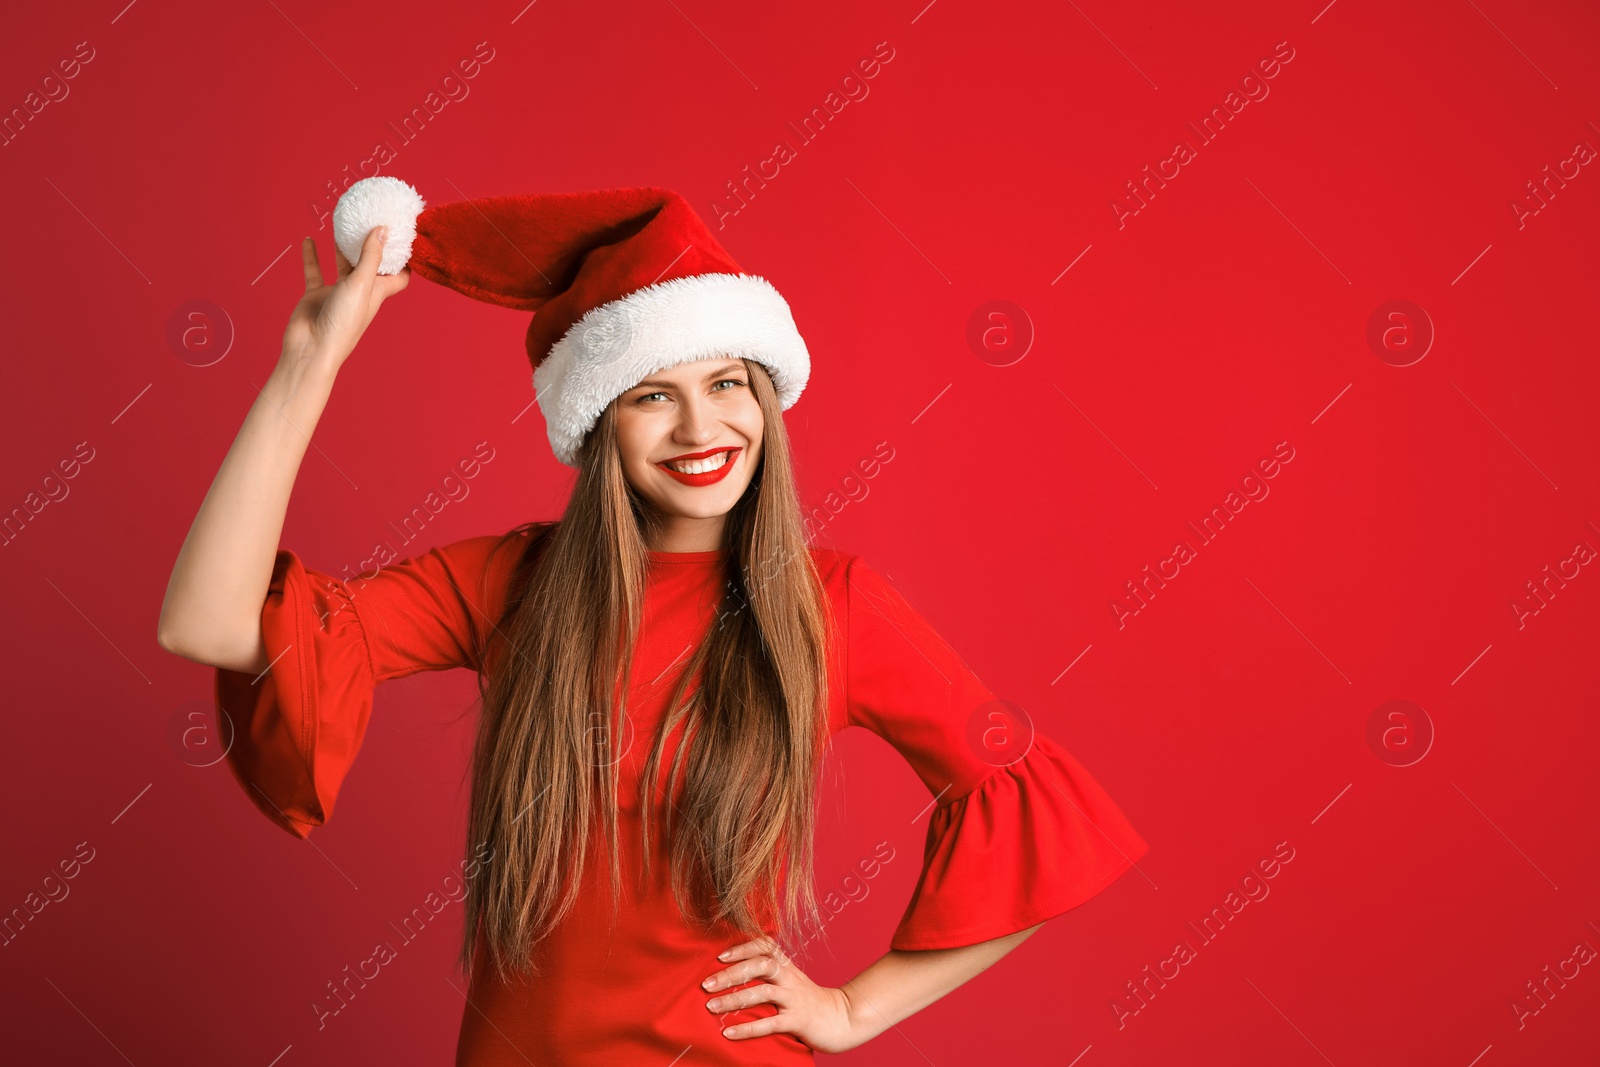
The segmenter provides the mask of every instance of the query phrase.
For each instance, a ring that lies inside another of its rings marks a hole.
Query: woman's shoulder
[[[842,606],[847,603],[847,593],[853,569],[860,564],[859,557],[847,551],[831,547],[812,545],[810,549],[811,558],[823,588]]]
[[[891,607],[901,608],[905,605],[904,597],[893,577],[860,554],[831,548],[812,547],[812,555],[824,587],[840,611],[847,615],[864,611],[881,615]]]
[[[855,581],[868,574],[876,576],[876,571],[861,555],[842,549],[814,545],[809,549],[819,575],[823,578],[824,584],[844,586],[848,581]]]

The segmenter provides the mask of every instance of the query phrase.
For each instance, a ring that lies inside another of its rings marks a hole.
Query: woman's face
[[[765,418],[749,381],[750,374],[741,358],[695,360],[653,373],[617,399],[616,426],[622,466],[628,482],[665,521],[663,551],[697,551],[683,545],[698,544],[709,550],[719,546],[723,519],[742,496],[760,460]]]

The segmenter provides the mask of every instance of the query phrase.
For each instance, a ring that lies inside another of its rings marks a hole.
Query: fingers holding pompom
[[[376,272],[381,275],[397,275],[408,263],[416,233],[416,223],[426,204],[415,188],[400,179],[382,175],[353,182],[340,197],[333,211],[333,225],[335,241],[346,260],[359,266],[366,241],[374,228],[386,225],[388,234]]]

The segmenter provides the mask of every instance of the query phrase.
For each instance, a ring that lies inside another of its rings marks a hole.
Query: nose
[[[687,396],[680,408],[680,418],[674,432],[674,439],[687,444],[706,443],[713,439],[716,433],[715,422],[712,411],[704,399],[696,396]]]

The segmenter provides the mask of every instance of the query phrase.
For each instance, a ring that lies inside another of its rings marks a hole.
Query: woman
[[[282,355],[208,492],[174,567],[159,627],[163,648],[216,668],[217,703],[234,724],[229,763],[260,810],[297,837],[324,823],[364,734],[376,683],[422,670],[469,667],[479,673],[482,711],[472,766],[461,963],[469,978],[457,1064],[793,1064],[860,1045],[974,977],[1055,916],[1086,901],[1123,873],[1148,847],[1090,775],[1048,737],[1018,738],[1006,709],[884,577],[857,558],[807,545],[783,421],[810,369],[785,305],[765,281],[742,274],[680,197],[658,189],[496,198],[423,211],[408,262],[422,274],[478,298],[536,311],[527,342],[553,449],[579,473],[562,519],[449,544],[341,582],[276,548],[295,474],[339,369],[384,301],[408,286],[411,267],[380,275],[385,228],[367,231],[354,268],[340,251],[338,282],[324,285],[313,240],[303,242],[306,293],[290,318]],[[887,953],[839,989],[814,984],[790,955],[825,923],[813,890],[811,845],[818,768],[832,733],[863,725],[894,745],[927,784],[932,798],[922,876]],[[346,998],[333,989],[318,1017],[341,1011]]]

